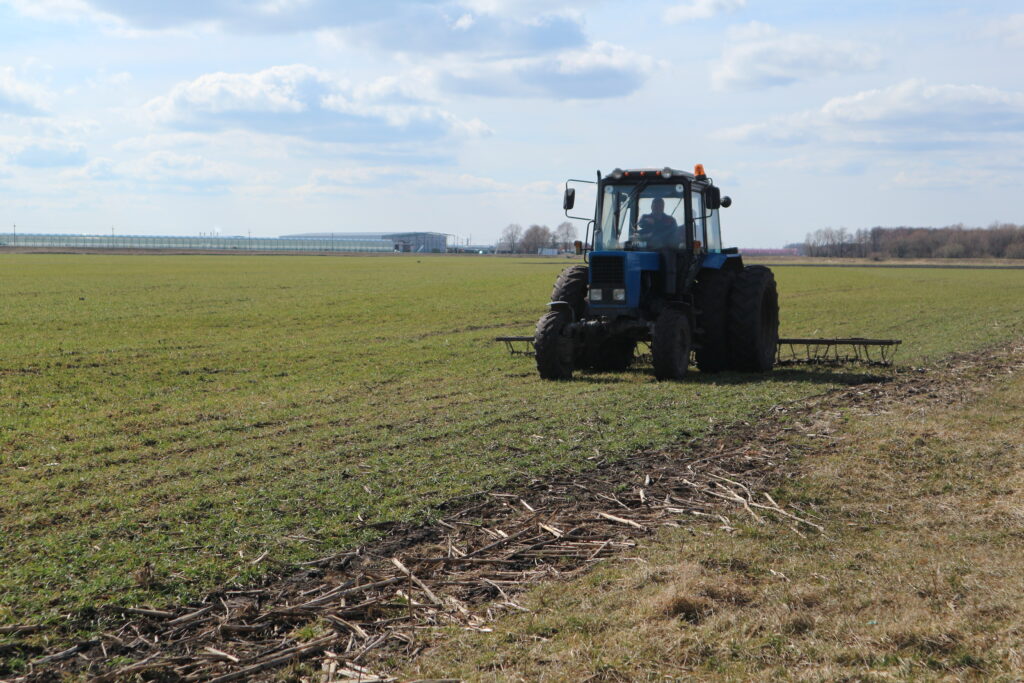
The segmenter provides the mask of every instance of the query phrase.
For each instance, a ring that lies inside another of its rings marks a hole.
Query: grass
[[[818,436],[787,436],[805,455],[773,497],[813,509],[828,535],[800,538],[780,524],[748,525],[741,512],[728,513],[737,529],[671,529],[628,561],[610,561],[576,580],[539,586],[519,601],[529,611],[504,618],[486,635],[460,632],[398,673],[401,679],[455,677],[468,681],[855,680],[1021,680],[1024,670],[1021,623],[1024,616],[1024,456],[1024,373],[1007,378],[975,376],[976,385],[964,393],[926,392],[904,403],[836,410],[803,429]],[[827,447],[820,434],[834,429]]]
[[[614,458],[702,435],[710,423],[747,419],[774,404],[825,391],[854,377],[847,372],[782,371],[765,378],[730,375],[658,384],[645,369],[614,375],[588,375],[573,383],[540,382],[530,360],[509,357],[491,339],[496,333],[530,333],[564,261],[444,257],[297,257],[0,255],[0,620],[0,624],[48,623],[43,638],[77,636],[101,625],[106,604],[164,604],[189,599],[217,585],[249,583],[267,571],[368,540],[394,521],[425,518],[444,501],[520,478],[587,466],[595,458]],[[911,363],[1021,335],[1024,274],[1012,271],[933,271],[779,268],[784,333],[898,335],[906,341],[899,359]]]

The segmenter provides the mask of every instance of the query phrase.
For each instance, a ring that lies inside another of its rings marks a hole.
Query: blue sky
[[[611,2],[596,0],[255,0],[0,0],[0,229],[33,232],[117,232],[123,234],[247,234],[266,236],[312,231],[434,230],[488,243],[509,223],[557,225],[563,180],[629,166],[689,168],[699,161],[735,201],[722,218],[727,242],[743,247],[782,245],[820,227],[1024,223],[1024,18],[1021,2],[744,0],[687,0]]]

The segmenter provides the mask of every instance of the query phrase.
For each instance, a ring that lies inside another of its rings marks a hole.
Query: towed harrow
[[[778,338],[775,365],[816,365],[835,366],[847,364],[856,364],[877,367],[893,367],[895,355],[902,341],[898,339],[876,339],[855,337],[843,338]],[[511,355],[531,356],[535,355],[534,336],[500,336],[495,338],[495,342],[503,342]]]

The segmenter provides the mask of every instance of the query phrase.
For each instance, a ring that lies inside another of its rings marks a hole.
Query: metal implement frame
[[[529,356],[535,355],[534,346],[534,337],[530,336],[500,336],[495,338],[495,342],[503,342],[510,354],[514,356],[518,355]],[[516,346],[524,343],[526,347]]]
[[[894,361],[894,357],[902,341],[898,339],[875,339],[853,337],[849,338],[780,338],[777,344],[776,365],[790,365],[801,364],[824,365],[860,364],[879,367],[891,367]],[[498,342],[503,342],[511,355],[534,356],[533,336],[499,336],[494,339]]]
[[[894,357],[902,341],[898,339],[875,339],[853,337],[849,338],[779,338],[775,364],[781,365],[804,364],[825,365],[858,364],[881,367],[891,367],[894,361]]]

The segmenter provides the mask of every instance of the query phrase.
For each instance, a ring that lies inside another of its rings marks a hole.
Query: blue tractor
[[[744,266],[738,250],[721,246],[719,211],[731,205],[698,164],[692,173],[674,169],[616,169],[606,177],[597,174],[594,218],[571,216],[588,220],[587,239],[590,245],[585,264],[566,268],[556,280],[548,311],[537,324],[533,340],[537,368],[542,379],[570,380],[576,370],[620,371],[632,364],[638,342],[649,342],[655,376],[660,380],[681,380],[687,375],[692,353],[702,374],[724,371],[767,372],[774,366],[778,339],[779,316],[777,287],[771,270],[763,266]],[[576,189],[569,184],[595,181],[568,181],[563,204],[567,215],[575,207]],[[577,251],[584,252],[584,243],[577,243]]]

